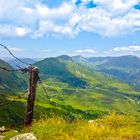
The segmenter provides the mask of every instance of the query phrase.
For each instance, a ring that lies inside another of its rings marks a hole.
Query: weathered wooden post
[[[30,126],[32,122],[33,117],[34,105],[36,94],[36,88],[38,80],[39,69],[36,67],[30,67],[29,70],[29,87],[28,91],[29,93],[27,101],[27,106],[26,111],[25,118],[24,122],[25,126]]]

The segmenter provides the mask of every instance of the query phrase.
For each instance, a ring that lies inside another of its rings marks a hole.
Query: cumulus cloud
[[[140,46],[128,46],[126,47],[116,47],[111,51],[116,52],[136,52],[140,51]]]
[[[105,10],[109,11],[114,14],[115,12],[115,14],[124,13],[127,11],[131,10],[135,4],[136,4],[140,1],[138,0],[94,0],[95,3],[99,5],[99,6],[104,8]]]
[[[90,57],[97,56],[97,57],[102,56],[100,57],[107,56],[115,56],[130,55],[138,55],[139,57],[140,50],[140,46],[136,45],[134,45],[130,46],[132,45],[128,46],[115,47],[112,49],[105,51],[98,51],[94,49],[89,48],[85,49],[78,50],[74,51],[74,53],[72,54],[77,55],[81,55],[86,57]]]
[[[39,23],[39,29],[35,32],[33,36],[36,37],[40,37],[50,35],[50,34],[54,35],[61,34],[59,35],[64,35],[73,36],[74,35],[72,31],[72,30],[73,29],[68,26],[61,26],[53,23],[49,21],[41,20]]]
[[[16,0],[7,0],[5,5],[5,0],[0,0],[0,21],[3,21],[0,25],[1,30],[0,33],[0,37],[15,37],[19,36],[21,37],[25,36],[36,37],[41,37],[49,35],[55,35],[53,34],[63,35],[67,36],[74,37],[79,33],[84,31],[89,32],[94,32],[99,34],[103,36],[118,36],[134,32],[137,30],[140,30],[140,10],[133,7],[140,2],[137,0],[81,0],[81,4],[77,6],[76,4],[77,0],[65,1],[57,7],[50,8],[48,5],[38,0],[26,0],[22,1]],[[90,4],[90,2],[94,3],[97,7],[89,8],[84,5]]]
[[[76,50],[74,53],[74,55],[77,55],[88,56],[86,57],[90,56],[94,56],[92,55],[97,54],[97,51],[91,48],[85,48],[87,49]]]
[[[117,55],[128,55],[128,54],[132,55],[136,55],[140,53],[140,46],[133,45],[135,46],[128,46],[120,47],[116,47],[108,51],[104,52],[104,55],[114,55],[112,56]]]
[[[74,52],[79,53],[88,53],[93,54],[97,52],[93,49],[85,49],[83,50],[78,50]]]
[[[70,23],[72,23],[72,25],[78,23],[78,28],[82,31],[95,32],[103,36],[118,36],[133,32],[136,30],[140,30],[140,10],[137,10],[132,7],[139,1],[135,0],[132,2],[133,1],[127,0],[124,4],[121,0],[113,0],[115,1],[109,0],[97,0],[93,1],[98,5],[96,8],[89,9],[85,8],[80,9],[73,14],[71,20],[70,18]],[[120,1],[120,4],[116,4],[119,2]]]
[[[17,27],[13,25],[5,24],[0,24],[0,36],[5,37],[22,37],[27,35],[32,31],[30,29],[23,27],[18,27],[17,25]]]
[[[46,18],[56,18],[54,19],[59,18],[64,18],[72,12],[73,8],[73,6],[67,3],[63,3],[62,5],[57,8],[52,8],[52,9],[47,6],[43,4],[40,4],[40,3],[36,5],[36,10],[39,15],[40,16]]]
[[[9,51],[16,52],[22,52],[24,50],[22,48],[12,47],[8,48],[11,50]]]

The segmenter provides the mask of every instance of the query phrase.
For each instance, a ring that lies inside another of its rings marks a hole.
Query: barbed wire
[[[29,72],[31,67],[34,67],[32,66],[34,65],[24,62],[13,54],[10,50],[9,48],[8,50],[8,47],[0,43],[0,47],[1,46],[6,50],[7,50],[12,57],[16,59],[20,62],[26,65],[31,66],[27,68],[22,68],[18,66],[16,66],[20,69],[9,69],[5,67],[0,66],[0,70],[1,69],[8,72],[12,72],[17,71],[15,72],[20,71],[22,71],[24,73]],[[48,100],[51,105],[56,105],[56,103],[51,100],[50,96],[49,96],[47,91],[44,85],[43,84],[43,83],[40,77],[38,75],[38,81],[39,81],[41,85]],[[16,102],[14,101],[10,101],[6,102],[6,103],[1,105],[0,103],[0,106],[4,106],[11,103]],[[17,98],[11,98],[14,99],[19,99],[19,97],[15,97]]]
[[[43,84],[43,83],[40,77],[38,75],[38,81],[39,81],[46,96],[50,104],[54,106],[57,106],[56,102],[52,101],[52,100],[48,94],[48,93],[44,85]],[[20,99],[24,96],[26,95],[24,93],[19,95],[18,96],[13,98],[14,97],[10,98],[13,100],[10,100],[5,103],[0,104],[0,107],[2,107],[16,102],[18,98],[19,99]],[[10,99],[7,95],[3,94],[0,93],[0,96],[2,96],[6,98],[9,98]]]
[[[24,68],[14,69],[9,69],[5,67],[0,66],[0,69],[8,72],[16,72],[20,71],[24,73],[28,72],[30,70],[28,68]]]
[[[59,107],[57,103],[52,100],[50,96],[49,96],[47,91],[44,85],[43,84],[43,83],[40,77],[38,75],[38,79],[43,89],[45,94],[48,99],[49,102],[52,106]]]
[[[51,102],[50,96],[49,96],[47,91],[44,85],[43,84],[43,83],[40,77],[38,75],[38,81],[39,81],[41,85],[43,90],[44,90],[44,92],[47,97],[50,103],[50,100]]]
[[[9,48],[8,50],[8,47],[0,43],[0,47],[1,46],[6,50],[10,53],[9,54],[20,62],[26,65],[31,66],[33,65],[25,62],[24,62],[13,54],[10,50]]]
[[[19,71],[17,70],[11,69],[13,70],[8,69],[5,67],[0,66],[0,69],[8,72]]]
[[[56,106],[56,103],[52,101],[52,99],[50,98],[50,96],[48,95],[48,93],[44,85],[44,86],[42,81],[41,78],[38,76],[38,80],[39,81],[42,87],[43,90],[50,104],[52,105],[55,105]],[[11,104],[11,103],[16,102],[17,99],[21,99],[22,98],[22,95],[25,95],[25,94],[21,94],[17,96],[17,97],[11,98],[16,101],[12,101],[10,100],[5,103],[2,104],[0,104],[0,107],[2,107],[9,104]],[[8,98],[8,96],[0,93],[0,96],[3,96],[5,97]],[[4,70],[8,71],[9,72],[10,70],[7,69],[5,67]],[[18,70],[16,70],[17,72]],[[3,66],[2,69],[3,69]],[[0,67],[1,68],[1,67]],[[15,71],[15,70],[14,70]]]
[[[0,66],[0,69],[8,72],[16,72],[20,71],[24,73],[28,72],[29,70],[29,68],[22,68],[18,66],[16,66],[20,69],[10,69],[6,67]],[[16,99],[21,99],[22,98],[22,94],[18,95],[19,96],[12,98],[14,97],[10,98],[13,100],[8,100],[7,102],[3,103],[0,104],[0,107],[4,107],[5,106],[16,102],[18,100]],[[20,62],[31,67],[32,65],[25,62],[24,62],[15,56],[8,48],[9,47],[4,46],[6,45],[0,44],[0,46],[1,46],[9,52],[9,54]],[[7,95],[1,94],[0,95],[1,96],[2,96],[6,98],[9,98],[10,99]]]

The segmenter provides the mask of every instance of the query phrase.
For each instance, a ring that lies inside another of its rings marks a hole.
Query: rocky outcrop
[[[33,133],[27,133],[19,135],[18,135],[12,138],[9,139],[11,140],[37,140],[37,139]]]

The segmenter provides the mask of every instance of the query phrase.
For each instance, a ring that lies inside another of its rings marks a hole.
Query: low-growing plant
[[[75,122],[70,123],[63,119],[58,117],[54,118],[47,119],[41,120],[37,122],[34,122],[33,126],[28,128],[25,128],[26,132],[32,132],[37,136],[39,140],[106,140],[110,139],[113,140],[120,140],[124,139],[131,140],[136,139],[136,140],[140,139],[140,123],[133,117],[126,115],[121,115],[114,113],[109,114],[111,115],[104,116],[95,120],[89,120],[91,121],[83,120],[78,120]]]

